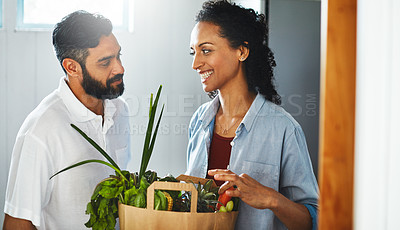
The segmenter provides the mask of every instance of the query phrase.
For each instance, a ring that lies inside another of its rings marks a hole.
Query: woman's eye
[[[210,53],[212,51],[209,49],[202,49],[201,52],[202,54],[206,55]],[[196,54],[195,50],[192,49],[190,52],[190,55],[193,56]]]
[[[207,54],[211,52],[211,50],[207,49],[202,49],[202,53],[205,54]]]

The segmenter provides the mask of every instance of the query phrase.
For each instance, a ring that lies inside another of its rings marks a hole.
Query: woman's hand
[[[229,170],[225,169],[216,169],[207,171],[209,175],[214,177],[215,180],[224,181],[226,182],[219,188],[219,195],[226,191],[227,195],[234,197],[239,197],[242,201],[255,208],[260,209],[271,209],[277,217],[290,229],[312,229],[312,220],[307,208],[303,205],[291,201],[281,194],[273,189],[265,186],[261,184],[246,174],[237,175]],[[226,190],[233,186],[237,188],[233,190]]]
[[[233,197],[239,197],[242,201],[255,208],[260,209],[269,209],[274,210],[277,206],[278,196],[279,198],[280,194],[271,188],[265,186],[261,184],[246,174],[237,175],[229,170],[225,169],[215,169],[207,171],[210,176],[214,176],[214,179],[220,181],[227,181],[219,188],[219,195],[226,191],[226,194]],[[236,189],[227,191],[226,190],[234,185]]]

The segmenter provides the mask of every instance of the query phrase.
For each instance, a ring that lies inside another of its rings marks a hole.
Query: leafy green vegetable
[[[134,206],[134,201],[136,197],[136,196],[138,193],[138,188],[137,190],[135,186],[133,186],[133,187],[129,189],[124,192],[124,196],[125,204]]]
[[[165,195],[159,190],[157,190],[156,193],[157,195],[160,199],[160,209],[155,209],[158,210],[166,210],[167,206],[167,199]]]
[[[114,189],[118,188],[119,180],[115,178],[111,178],[103,181],[97,186],[91,200],[87,205],[86,214],[90,214],[90,219],[85,225],[86,227],[96,229],[105,229],[110,230],[115,228],[116,220],[118,216],[118,198],[113,198],[111,197],[118,196],[120,189]],[[102,194],[103,194],[110,198],[105,198]]]
[[[135,207],[144,208],[146,207],[146,198],[144,192],[139,190],[139,192],[136,197],[134,201],[134,205]]]
[[[159,195],[155,193],[154,196],[154,209],[157,210],[161,210],[161,200],[159,196],[157,196]]]
[[[113,180],[109,181],[105,181],[102,186],[102,188],[99,192],[99,196],[100,195],[107,199],[117,198],[119,194],[121,194],[123,190],[123,186],[122,183],[124,182],[117,180]]]

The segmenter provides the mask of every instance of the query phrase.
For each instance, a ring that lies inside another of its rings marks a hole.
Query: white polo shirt
[[[7,188],[4,212],[13,217],[30,220],[39,229],[87,229],[84,225],[89,219],[89,215],[85,214],[86,206],[90,199],[95,186],[103,179],[115,173],[113,170],[101,164],[93,163],[86,164],[62,173],[49,180],[54,173],[66,167],[83,160],[98,159],[108,161],[74,129],[69,124],[75,124],[104,149],[117,163],[121,169],[125,169],[129,160],[130,152],[130,134],[127,104],[120,98],[104,101],[104,125],[102,125],[102,116],[95,114],[86,108],[74,95],[62,77],[58,88],[44,99],[28,116],[18,132],[12,155]]]

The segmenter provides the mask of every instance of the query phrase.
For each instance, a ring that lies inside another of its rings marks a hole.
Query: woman
[[[316,226],[316,214],[318,195],[318,188],[309,156],[303,131],[297,122],[279,106],[280,98],[273,83],[273,69],[275,65],[274,56],[266,44],[268,36],[264,15],[259,15],[251,9],[246,9],[226,1],[206,2],[196,18],[197,23],[193,28],[191,36],[191,53],[193,57],[192,68],[199,73],[204,91],[212,94],[214,98],[211,102],[203,104],[192,117],[189,128],[189,136],[187,174],[200,177],[213,176],[215,180],[225,182],[220,188],[219,193],[226,191],[228,195],[241,198],[236,229],[310,229]],[[232,186],[234,190],[225,191]]]

